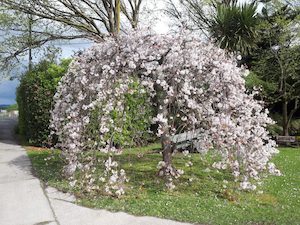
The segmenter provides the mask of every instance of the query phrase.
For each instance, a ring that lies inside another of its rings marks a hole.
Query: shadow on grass
[[[32,150],[27,150],[28,155],[31,160],[34,169],[34,173],[45,183],[48,185],[53,186],[66,191],[68,190],[68,183],[63,176],[62,170],[63,170],[64,163],[60,155],[60,151],[56,150],[47,150],[40,148],[27,147],[27,148]]]

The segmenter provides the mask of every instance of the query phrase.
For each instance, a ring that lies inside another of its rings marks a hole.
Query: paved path
[[[30,161],[24,149],[16,143],[13,134],[14,127],[17,121],[10,119],[5,120],[0,120],[0,225],[187,225],[189,224],[166,220],[150,217],[137,217],[124,213],[112,213],[105,210],[95,210],[79,206],[74,204],[75,198],[70,195],[62,193],[51,187],[43,188],[39,180],[32,175],[32,170]]]

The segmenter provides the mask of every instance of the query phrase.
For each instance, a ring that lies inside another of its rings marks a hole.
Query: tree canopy
[[[274,5],[266,5],[258,16],[259,22],[256,29],[259,35],[255,41],[257,46],[250,55],[247,56],[246,64],[250,67],[253,72],[248,79],[248,83],[252,86],[262,86],[262,93],[261,95],[268,104],[269,108],[275,105],[281,104],[282,121],[283,135],[289,135],[289,126],[294,115],[299,109],[300,87],[299,83],[300,77],[300,67],[299,52],[300,54],[299,40],[300,36],[299,25],[300,18],[298,9],[285,4],[278,4]]]
[[[0,57],[0,64],[4,70],[13,64],[12,63],[20,60],[20,56],[22,56],[32,49],[40,47],[47,43],[60,40],[87,39],[93,41],[101,41],[107,36],[116,34],[119,30],[129,26],[136,28],[138,23],[143,0],[72,0],[57,0],[53,1],[35,0],[3,0],[0,4],[0,28],[4,34],[1,40]]]

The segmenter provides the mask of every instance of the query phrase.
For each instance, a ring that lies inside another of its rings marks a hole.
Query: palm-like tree
[[[248,54],[255,45],[255,40],[257,36],[256,27],[258,20],[256,16],[256,11],[257,7],[255,3],[239,5],[238,6],[237,1],[228,1],[215,4],[216,10],[215,14],[211,20],[210,29],[211,35],[220,46],[220,47],[232,52],[239,52],[242,54]]]

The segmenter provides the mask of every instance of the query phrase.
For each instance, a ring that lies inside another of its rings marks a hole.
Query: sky
[[[16,99],[16,94],[15,96],[17,86],[19,85],[19,81],[17,80],[9,81],[11,80],[1,80],[1,77],[0,79],[0,105],[4,104],[6,105],[15,104],[16,102],[15,97]],[[61,58],[71,57],[70,56],[76,51],[84,49],[90,46],[90,44],[86,43],[82,43],[82,41],[75,40],[69,44],[67,43],[62,44],[57,46],[62,48],[62,54]],[[160,12],[159,19],[154,22],[154,30],[159,33],[166,33],[169,29],[168,24],[170,21],[166,16],[161,13]],[[165,0],[157,0],[157,6],[160,10],[161,9],[163,8],[165,4],[164,5]],[[240,0],[240,2],[245,2],[250,0]]]
[[[0,83],[0,105],[7,105],[14,104],[15,102],[15,92],[16,88],[18,85],[18,81],[5,81]]]
[[[15,104],[16,102],[15,97],[16,99],[16,89],[19,85],[19,81],[16,79],[12,81],[5,79],[7,80],[1,80],[0,78],[0,105],[8,105]],[[73,55],[76,51],[85,49],[86,48],[90,46],[90,44],[85,42],[84,40],[85,44],[77,40],[74,40],[76,41],[70,43],[66,43],[62,45],[57,45],[57,46],[62,48],[62,53],[61,58],[67,58]]]

